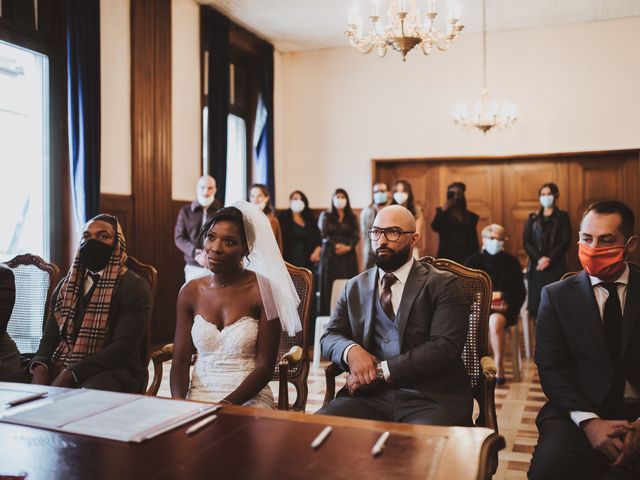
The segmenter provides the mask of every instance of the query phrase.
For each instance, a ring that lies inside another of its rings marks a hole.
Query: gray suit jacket
[[[416,389],[432,400],[442,405],[462,424],[471,424],[472,404],[472,393],[469,379],[461,355],[467,336],[469,317],[469,306],[455,275],[414,261],[403,294],[397,317],[400,341],[400,355],[387,359],[392,384],[397,387]],[[374,303],[377,287],[377,268],[372,268],[353,278],[348,282],[338,302],[321,342],[323,356],[346,370],[348,366],[342,361],[344,349],[354,341],[370,352],[374,338]]]

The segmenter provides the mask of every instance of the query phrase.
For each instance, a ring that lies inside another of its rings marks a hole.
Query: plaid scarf
[[[60,333],[61,341],[53,354],[51,362],[55,369],[54,377],[69,366],[81,361],[102,349],[106,340],[110,305],[115,290],[120,280],[127,270],[126,264],[126,243],[119,223],[114,216],[116,236],[114,249],[109,260],[100,277],[90,298],[79,330],[76,335],[75,319],[78,313],[78,307],[84,296],[84,284],[87,271],[86,267],[79,262],[79,250],[76,254],[73,265],[61,285],[54,308],[54,314]]]

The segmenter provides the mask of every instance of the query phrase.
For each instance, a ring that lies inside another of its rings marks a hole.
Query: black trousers
[[[353,397],[349,396],[346,388],[341,390],[336,397],[326,406],[315,413],[319,414],[405,423],[435,425],[466,425],[466,422],[456,419],[441,405],[428,398],[418,391],[391,388],[388,384],[382,384],[369,391],[358,393]]]
[[[538,442],[535,449],[528,474],[529,480],[568,480],[575,479],[586,480],[606,478],[636,480],[640,478],[640,462],[636,461],[631,470],[611,469],[609,465],[610,461],[601,453],[592,447],[584,432],[570,419],[569,415],[556,412],[553,406],[546,404],[541,411],[536,421],[539,433]],[[630,412],[628,420],[636,420],[635,412]]]

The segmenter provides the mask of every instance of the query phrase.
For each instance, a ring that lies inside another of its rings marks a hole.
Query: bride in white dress
[[[292,336],[301,329],[297,312],[298,298],[281,256],[267,217],[256,207],[246,202],[237,202],[234,206],[220,209],[203,227],[204,239],[203,245],[211,274],[191,281],[183,286],[178,296],[176,329],[170,378],[172,397],[267,408],[276,408],[269,384],[274,371],[282,327]],[[189,369],[194,349],[198,352],[190,383]]]

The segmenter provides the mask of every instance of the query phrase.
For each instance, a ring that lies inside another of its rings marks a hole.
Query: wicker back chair
[[[291,338],[284,330],[281,336],[278,354],[280,360],[274,369],[273,380],[279,381],[278,409],[285,410],[291,409],[299,411],[305,411],[308,394],[307,380],[310,366],[307,344],[307,339],[313,291],[313,276],[309,270],[286,263],[287,269],[291,277],[300,300],[298,310],[303,330]],[[154,379],[147,391],[147,395],[156,395],[162,382],[163,372],[163,362],[172,359],[173,344],[167,344],[159,351],[154,352],[151,357],[154,367]],[[296,389],[297,396],[293,405],[289,405],[288,396],[288,383],[292,383]],[[191,361],[195,360],[195,353]]]
[[[485,272],[469,268],[447,259],[438,259],[431,257],[423,257],[419,261],[439,269],[453,273],[458,276],[462,289],[470,305],[469,326],[466,343],[463,350],[462,357],[470,379],[474,397],[479,405],[479,415],[474,425],[490,428],[497,432],[498,428],[495,407],[495,380],[496,368],[493,359],[489,356],[488,329],[492,292],[491,278]],[[325,371],[327,386],[324,402],[325,406],[335,395],[335,377],[342,372],[341,368],[334,364],[330,364]]]
[[[16,297],[11,317],[7,326],[7,331],[16,344],[24,361],[34,355],[38,348],[43,332],[44,324],[49,313],[51,295],[58,282],[59,276],[59,269],[57,265],[47,262],[38,256],[30,254],[23,254],[15,257],[5,264],[14,272]]]
[[[462,357],[470,379],[474,397],[479,405],[479,415],[475,425],[490,428],[497,432],[498,428],[495,406],[495,382],[496,366],[489,354],[488,330],[492,295],[492,286],[490,277],[486,272],[469,268],[447,259],[438,259],[428,256],[420,259],[420,262],[429,264],[439,269],[453,273],[457,275],[462,289],[470,305],[469,328],[465,345],[463,350]]]
[[[151,291],[152,305],[151,313],[148,318],[141,350],[141,361],[143,366],[144,378],[142,389],[140,393],[144,393],[146,389],[148,381],[148,367],[151,357],[152,352],[151,343],[151,330],[153,314],[153,306],[155,302],[155,298],[157,286],[157,271],[155,267],[141,262],[131,255],[127,256],[126,266],[148,283]]]

